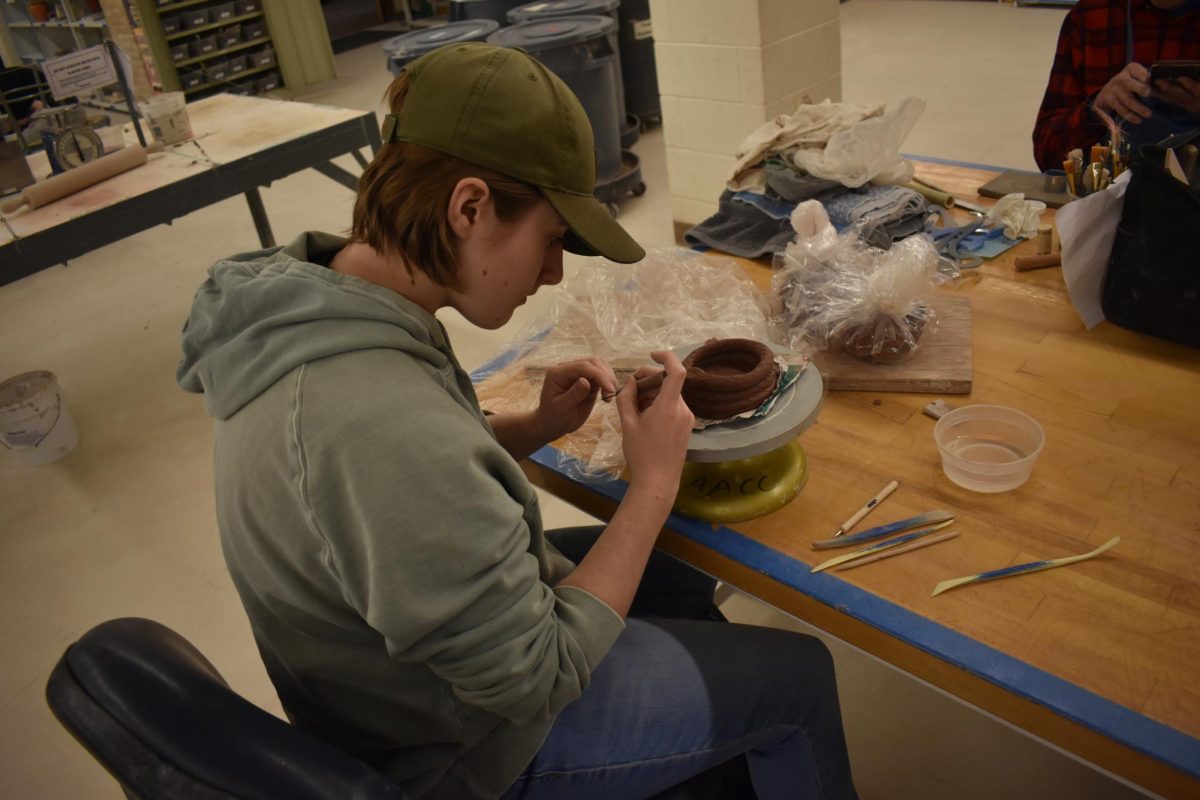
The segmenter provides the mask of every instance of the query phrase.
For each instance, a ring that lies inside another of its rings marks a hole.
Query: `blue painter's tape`
[[[1140,714],[854,586],[828,573],[810,574],[810,566],[770,548],[731,529],[672,514],[667,524],[672,530],[705,547],[957,667],[1053,711],[1070,720],[1200,780],[1200,740]],[[624,480],[587,483],[572,479],[579,486],[619,503],[629,485]],[[571,458],[549,446],[533,454],[531,460],[561,474],[563,460]]]
[[[910,160],[950,165],[999,172],[1013,171],[1014,172],[1026,172],[1026,170],[1015,170],[1010,168],[941,158],[929,156],[902,153],[901,156]],[[1040,175],[1041,173],[1029,171],[1030,175]]]

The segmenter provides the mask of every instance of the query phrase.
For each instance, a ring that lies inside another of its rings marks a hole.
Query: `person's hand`
[[[547,440],[551,441],[576,430],[586,421],[600,392],[609,393],[616,391],[618,384],[612,368],[602,359],[593,357],[557,365],[548,369],[545,376],[535,417]]]
[[[639,393],[635,385],[636,378],[653,372],[654,368],[640,368],[625,387],[616,398],[622,429],[623,450],[631,475],[631,483],[638,481],[659,482],[673,495],[681,472],[694,419],[681,396],[686,371],[676,355],[669,351],[655,351],[650,356],[664,367],[665,376],[661,387]]]
[[[1200,114],[1200,81],[1184,76],[1174,79],[1166,79],[1155,81],[1154,86],[1156,96],[1193,114]]]
[[[1098,110],[1114,116],[1118,116],[1133,124],[1138,124],[1151,116],[1152,112],[1141,100],[1151,95],[1149,70],[1143,65],[1134,62],[1126,65],[1124,69],[1107,82],[1095,98],[1094,107]]]

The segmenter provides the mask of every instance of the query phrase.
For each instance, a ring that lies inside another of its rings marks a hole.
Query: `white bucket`
[[[146,118],[156,139],[165,145],[176,144],[190,139],[192,135],[184,94],[180,92],[170,92],[152,96],[137,104],[140,111]]]
[[[24,463],[33,466],[48,464],[70,453],[79,443],[79,435],[69,414],[55,376],[47,371],[35,371],[21,374],[0,384],[0,444],[9,449]]]

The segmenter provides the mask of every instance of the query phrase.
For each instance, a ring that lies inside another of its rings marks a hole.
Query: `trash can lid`
[[[488,38],[489,43],[510,47],[519,47],[532,54],[537,52],[589,41],[605,36],[615,29],[616,23],[612,18],[604,16],[572,16],[539,21],[523,22],[499,29]]]
[[[519,6],[507,12],[507,17],[510,23],[566,16],[583,15],[604,15],[621,5],[619,0],[540,0]]]
[[[447,44],[464,41],[483,41],[501,26],[496,20],[482,18],[452,22],[441,26],[409,32],[388,40],[382,45],[382,49],[391,57],[402,61],[414,59]]]

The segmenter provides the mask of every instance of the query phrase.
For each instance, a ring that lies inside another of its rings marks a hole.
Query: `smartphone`
[[[1150,66],[1151,81],[1164,80],[1173,80],[1182,77],[1187,77],[1193,80],[1200,81],[1200,60],[1179,60],[1175,61],[1164,61],[1156,62]]]

